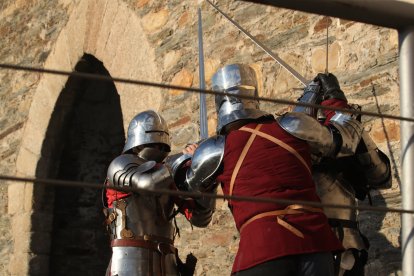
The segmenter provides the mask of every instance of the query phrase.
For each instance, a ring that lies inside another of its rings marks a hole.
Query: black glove
[[[333,99],[337,99],[347,101],[345,95],[341,89],[338,80],[335,75],[331,74],[332,73],[325,74],[319,73],[314,80],[319,82],[321,87],[321,90],[323,94],[323,100]]]

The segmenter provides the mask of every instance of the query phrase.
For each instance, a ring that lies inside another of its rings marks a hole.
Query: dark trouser
[[[269,261],[258,265],[252,268],[235,273],[234,276],[266,276],[270,275],[275,276],[334,276],[333,255],[329,252],[325,252],[323,253],[318,253],[298,255],[288,256]]]

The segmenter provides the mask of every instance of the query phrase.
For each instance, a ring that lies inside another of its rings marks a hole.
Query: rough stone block
[[[32,231],[31,230],[32,225],[31,223],[31,219],[32,213],[30,212],[23,212],[21,213],[15,214],[12,218],[11,222],[11,226],[12,232],[17,238],[24,233]]]
[[[190,71],[185,68],[178,73],[174,76],[171,82],[171,85],[187,87],[189,87],[192,85],[194,76],[193,75]],[[178,96],[183,94],[185,92],[182,90],[174,90],[174,89],[169,92],[172,96]]]
[[[63,49],[67,49],[66,53],[68,57],[69,61],[69,68],[73,68],[84,53],[85,44],[86,44],[85,40],[87,29],[90,27],[87,23],[88,18],[87,13],[89,11],[88,7],[92,1],[80,1],[79,3],[73,11],[70,16],[68,22],[64,31],[66,33],[61,33],[58,41]]]
[[[43,143],[44,137],[45,139],[46,129],[44,128],[39,128],[32,120],[28,120],[24,132],[24,136],[22,142],[21,147],[26,149],[32,153],[40,156],[42,149]]]
[[[36,170],[36,166],[40,157],[39,155],[33,153],[27,149],[25,148],[21,148],[16,162],[16,169],[19,174],[32,177],[35,176]]]
[[[19,253],[30,253],[31,249],[30,251],[31,237],[30,232],[24,232],[20,230],[18,232],[14,233],[13,232],[14,248],[14,252]]]
[[[19,213],[23,211],[24,209],[24,194],[25,185],[27,184],[19,183],[8,184],[8,196],[9,200],[8,209],[8,214],[12,214],[11,215]]]
[[[87,22],[85,23],[88,27],[85,32],[84,52],[86,53],[95,54],[97,46],[100,29],[102,21],[106,8],[108,0],[104,1],[90,1],[87,10],[88,16],[86,16]],[[115,1],[110,1],[113,2]]]
[[[37,185],[33,183],[29,183],[25,185],[24,205],[24,211],[29,212],[33,210],[34,196],[33,192],[34,190],[34,185]]]
[[[147,14],[143,19],[143,27],[145,31],[149,33],[153,33],[158,31],[165,25],[169,18],[169,12],[167,9],[163,9],[157,12]]]
[[[384,120],[385,130],[384,128],[381,121],[377,121],[373,126],[372,128],[371,135],[373,139],[376,143],[382,143],[388,140],[391,141],[399,141],[400,139],[400,125],[398,121],[390,120]]]
[[[135,39],[139,32],[143,32],[140,26],[134,24],[137,20],[134,15],[130,14],[131,12],[125,4],[123,4],[118,7],[118,14],[121,16],[117,16],[114,21],[111,29],[105,47],[106,56],[108,57],[108,62],[104,62],[109,71],[116,70],[118,66],[129,67],[130,63],[126,62],[125,56],[131,53],[141,49],[134,49],[133,51],[129,51],[121,46],[132,45],[130,41]],[[133,31],[132,37],[127,35],[126,36],[127,31]],[[115,56],[115,58],[110,58],[111,54]],[[136,59],[139,55],[137,53]]]
[[[15,276],[28,275],[29,269],[28,270],[28,265],[30,258],[30,254],[21,252],[17,252],[15,251],[11,257],[10,260],[8,268],[10,275]]]
[[[102,20],[97,24],[99,24],[98,29],[99,36],[97,37],[97,41],[95,54],[99,59],[105,63],[106,55],[105,46],[108,41],[112,27],[112,23],[117,15],[118,5],[119,7],[119,1],[107,1],[105,5],[105,9],[104,11]]]

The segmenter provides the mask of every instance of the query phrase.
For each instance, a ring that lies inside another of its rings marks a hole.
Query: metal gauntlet
[[[146,161],[134,155],[128,154],[124,154],[114,159],[109,166],[107,177],[110,186],[129,187],[140,188],[153,190],[158,189],[168,188],[172,181],[169,170],[163,165],[156,167],[156,161]]]

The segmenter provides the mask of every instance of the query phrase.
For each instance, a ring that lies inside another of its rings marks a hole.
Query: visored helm
[[[257,100],[249,99],[243,99],[236,97],[240,95],[253,96],[257,96],[257,87],[258,87],[255,70],[248,65],[240,64],[231,64],[221,68],[212,76],[212,90],[218,92],[222,92],[234,94],[236,96],[222,95],[215,95],[215,102],[218,118],[217,131],[218,134],[225,132],[225,128],[228,124],[245,119],[256,119],[270,114],[263,111],[259,110],[259,103]]]
[[[140,157],[146,160],[153,160],[157,162],[161,162],[166,157],[170,151],[170,142],[168,129],[165,120],[153,110],[147,110],[136,115],[131,121],[128,128],[127,140],[122,153],[129,153],[134,152]]]

